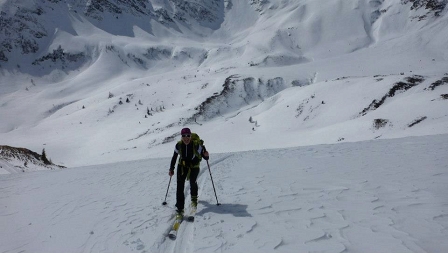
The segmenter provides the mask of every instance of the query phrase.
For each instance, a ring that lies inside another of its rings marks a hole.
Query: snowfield
[[[180,228],[177,241],[166,238],[173,221],[175,198],[175,181],[171,183],[166,206],[162,205],[169,180],[168,171],[170,158],[153,159],[74,168],[57,171],[3,175],[0,179],[0,227],[0,252],[382,252],[423,252],[440,253],[448,251],[448,219],[448,159],[446,155],[448,148],[448,135],[431,136],[291,148],[218,154],[211,154],[210,166],[220,205],[216,201],[207,166],[203,161],[198,181],[200,198],[195,223],[183,222]],[[186,195],[189,204],[189,190],[187,186]]]

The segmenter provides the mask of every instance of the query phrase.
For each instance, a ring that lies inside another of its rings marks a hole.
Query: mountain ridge
[[[448,39],[446,0],[435,6],[431,1],[368,0],[332,1],[179,1],[104,1],[77,2],[76,1],[2,1],[2,25],[9,19],[14,25],[3,25],[2,35],[9,33],[12,37],[0,37],[3,54],[9,60],[0,63],[0,117],[8,119],[0,124],[0,134],[3,144],[39,150],[46,144],[45,148],[64,165],[106,163],[117,159],[116,153],[126,153],[129,160],[165,156],[172,151],[172,143],[178,136],[179,128],[187,126],[200,133],[207,141],[215,152],[273,148],[386,138],[446,133],[446,79]],[[232,129],[231,133],[243,136],[246,141],[239,146],[221,142],[217,133]],[[401,90],[399,83],[408,83],[417,76],[421,77],[420,83]],[[280,134],[271,141],[264,143],[262,137],[272,132]],[[13,3],[37,8],[16,8]],[[284,122],[285,126],[274,125],[272,121]],[[433,83],[441,83],[434,89],[430,88]]]
[[[18,51],[23,55],[34,54],[42,51],[38,41],[50,36],[52,30],[58,30],[62,29],[67,32],[76,35],[75,31],[67,25],[63,27],[51,20],[46,20],[45,15],[59,11],[66,11],[68,15],[59,14],[58,18],[64,23],[71,22],[65,17],[78,18],[90,18],[90,22],[104,31],[111,28],[103,26],[100,21],[114,22],[113,18],[119,21],[125,15],[133,16],[135,24],[123,24],[126,25],[136,25],[151,34],[151,25],[144,25],[139,19],[143,17],[148,18],[147,23],[156,22],[164,26],[178,30],[179,24],[188,27],[189,21],[193,20],[198,22],[201,27],[213,26],[213,30],[218,29],[223,20],[224,10],[233,5],[231,1],[186,1],[176,0],[164,1],[163,5],[160,1],[137,0],[127,1],[97,1],[86,1],[54,0],[41,3],[25,1],[18,1],[13,5],[14,0],[4,1],[2,7],[2,16],[0,22],[3,28],[1,32],[3,38],[0,41],[0,61],[3,62],[2,67],[7,67],[12,54]],[[440,2],[433,0],[401,0],[399,4],[410,5],[410,10],[422,13],[410,18],[418,18],[419,21],[441,16],[447,4],[445,0]],[[367,1],[375,9],[371,12],[370,23],[374,23],[390,6],[384,9],[380,8],[389,1],[376,1]],[[275,4],[265,7],[271,2],[250,0],[250,5],[255,7],[257,11],[279,8]],[[125,31],[124,36],[133,36]],[[34,65],[39,59],[34,56]],[[119,30],[111,32],[120,35]],[[155,3],[160,3],[158,7],[154,8]],[[131,30],[129,26],[126,30]]]
[[[63,166],[54,164],[48,159],[44,149],[41,155],[35,152],[25,148],[12,147],[4,145],[0,145],[0,160],[1,168],[11,173],[26,172],[40,170],[53,170],[66,168]]]

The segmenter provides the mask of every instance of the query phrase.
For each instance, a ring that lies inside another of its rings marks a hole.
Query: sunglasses
[[[188,138],[192,136],[189,134],[182,134],[182,137],[188,137]]]

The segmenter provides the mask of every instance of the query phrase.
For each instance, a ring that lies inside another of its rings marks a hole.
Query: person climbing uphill
[[[202,141],[197,134],[191,132],[190,128],[183,128],[181,131],[181,141],[176,143],[169,170],[169,177],[173,176],[176,162],[179,155],[177,170],[177,183],[176,198],[177,216],[183,217],[185,203],[184,188],[186,179],[190,181],[191,204],[192,208],[196,209],[198,202],[198,191],[197,178],[199,174],[200,164],[203,157],[205,160],[209,160],[209,155]]]

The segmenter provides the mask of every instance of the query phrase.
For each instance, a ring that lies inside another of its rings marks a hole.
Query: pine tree
[[[42,150],[42,154],[41,158],[44,163],[44,164],[48,165],[52,163],[47,159],[45,149]]]

